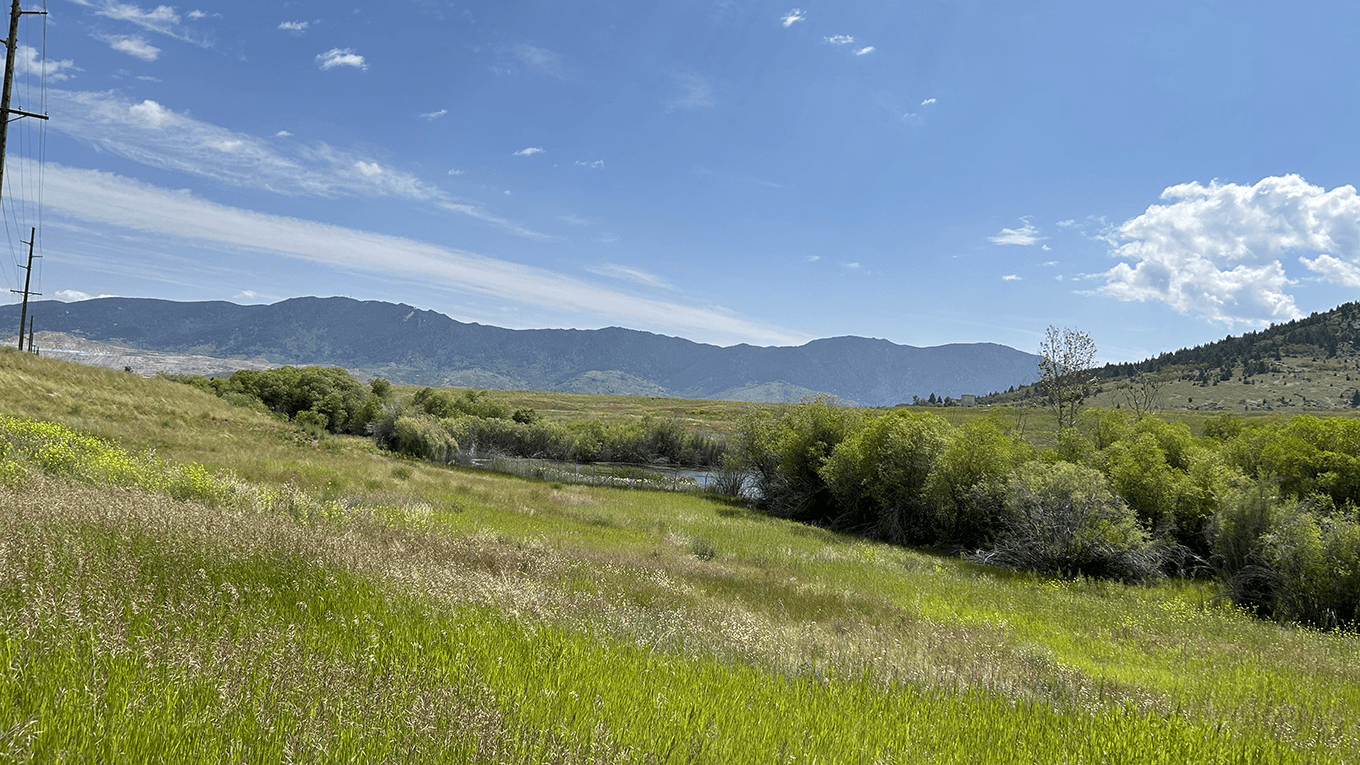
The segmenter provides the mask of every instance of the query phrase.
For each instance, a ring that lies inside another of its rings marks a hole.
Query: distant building
[[[972,394],[962,394],[960,401],[960,405],[966,407],[971,407],[976,405],[976,396]]]

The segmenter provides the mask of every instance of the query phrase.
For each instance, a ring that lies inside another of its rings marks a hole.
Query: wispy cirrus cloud
[[[448,109],[441,109],[436,111],[421,114],[420,116],[425,119],[430,121],[434,121],[448,114]]]
[[[704,78],[692,73],[680,73],[673,76],[679,92],[665,104],[668,110],[681,109],[694,109],[710,107],[716,104],[711,84]]]
[[[179,14],[173,6],[159,5],[150,9],[145,9],[138,5],[114,0],[71,0],[78,4],[92,9],[95,15],[116,21],[130,23],[142,29],[203,47],[212,47],[212,42],[185,27]],[[188,14],[188,19],[196,21],[209,15],[202,11],[193,11]]]
[[[806,20],[806,14],[802,9],[794,8],[782,16],[780,20],[784,28],[788,28],[798,22]]]
[[[597,275],[630,282],[650,287],[666,289],[673,289],[672,285],[660,277],[637,268],[611,263],[605,263],[600,265],[586,266],[586,270]]]
[[[535,70],[550,77],[565,80],[571,78],[571,72],[561,55],[550,50],[525,44],[521,44],[514,47],[514,54],[521,61]]]
[[[526,148],[513,152],[513,156],[518,156],[527,157],[539,154],[546,153],[546,150],[541,147],[526,147]]]
[[[334,48],[316,56],[315,60],[319,68],[323,70],[328,70],[338,67],[352,67],[365,71],[369,68],[364,56],[357,54],[353,48]]]
[[[598,169],[603,168],[605,164],[604,160],[600,159],[601,160],[587,161],[583,161],[579,160],[575,162],[575,165],[579,167],[585,167],[593,169]]]
[[[197,120],[148,99],[135,103],[114,93],[53,90],[49,90],[49,108],[61,118],[52,120],[52,127],[109,153],[156,168],[204,177],[232,186],[261,189],[288,196],[337,197],[391,197],[421,201],[443,210],[469,215],[524,236],[541,239],[545,236],[493,214],[480,204],[456,198],[413,175],[325,144],[271,141]],[[281,131],[274,137],[288,137],[287,131]]]
[[[1181,312],[1216,322],[1260,325],[1302,316],[1288,288],[1297,282],[1287,274],[1284,262],[1288,256],[1326,281],[1345,286],[1360,286],[1360,197],[1353,186],[1342,186],[1329,191],[1308,183],[1297,174],[1265,178],[1254,185],[1212,182],[1206,185],[1195,182],[1171,186],[1160,195],[1165,204],[1153,205],[1144,213],[1123,223],[1103,238],[1115,245],[1112,254],[1123,261],[1104,274],[1105,283],[1097,292],[1124,301],[1159,301]]]
[[[861,48],[854,51],[854,55],[859,56],[863,56],[873,52],[877,49],[873,46],[867,46],[862,48]]]
[[[49,163],[46,170],[46,203],[56,215],[127,234],[208,244],[219,251],[264,252],[323,266],[414,280],[441,289],[495,298],[499,303],[576,316],[579,324],[589,326],[616,323],[699,338],[707,342],[778,344],[800,344],[809,337],[777,326],[750,321],[719,307],[700,307],[684,302],[643,298],[560,273],[420,241],[231,207],[203,200],[187,192],[168,190],[105,172],[76,169]],[[621,268],[642,279],[653,276],[637,269]]]

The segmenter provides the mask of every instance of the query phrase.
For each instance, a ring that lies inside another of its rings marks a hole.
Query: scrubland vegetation
[[[748,460],[767,491],[768,509],[724,497],[583,487],[526,480],[402,457],[345,431],[374,396],[386,405],[401,394],[360,385],[337,435],[319,437],[315,403],[282,420],[181,385],[11,353],[0,356],[0,653],[0,752],[17,761],[883,762],[1354,762],[1360,745],[1360,639],[1353,630],[1323,630],[1260,617],[1308,618],[1315,605],[1288,582],[1322,586],[1353,522],[1350,421],[1216,422],[1198,437],[1176,423],[1100,416],[1042,447],[1028,444],[999,416],[953,424],[926,412],[864,413],[813,403],[733,423],[730,454]],[[1096,548],[1161,551],[1174,543],[1217,565],[1248,571],[1241,590],[1257,593],[1256,615],[1234,605],[1216,578],[1092,577],[1106,570],[1060,563],[1063,576],[1018,573],[880,539],[991,551],[1067,526]],[[859,531],[850,537],[793,518]]]

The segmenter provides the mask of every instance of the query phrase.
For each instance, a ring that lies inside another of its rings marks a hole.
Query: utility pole
[[[20,243],[29,244],[29,249],[24,289],[21,291],[12,289],[11,292],[23,295],[18,344],[18,350],[24,350],[24,332],[27,322],[28,297],[32,294],[40,295],[42,293],[32,293],[30,289],[32,265],[34,257],[33,246],[36,239],[36,228],[31,228],[30,241]]]
[[[20,0],[13,0],[11,9],[9,29],[5,43],[7,50],[2,92],[0,92],[0,190],[3,190],[3,177],[6,154],[8,127],[12,114],[18,115],[15,119],[27,116],[47,120],[47,116],[23,111],[11,108],[11,96],[17,48],[18,28],[20,17],[25,14],[45,15],[46,11],[21,11]],[[33,253],[36,229],[34,227],[30,235],[28,263],[26,270],[25,286],[22,292],[23,298],[18,346],[19,350],[24,349],[24,334],[28,300],[31,280]]]

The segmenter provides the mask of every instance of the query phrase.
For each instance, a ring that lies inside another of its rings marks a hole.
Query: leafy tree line
[[[1209,422],[1202,437],[1193,437],[1186,425],[1117,410],[1087,412],[1076,427],[1062,429],[1057,446],[1041,450],[1008,433],[996,420],[976,420],[955,428],[936,414],[906,409],[879,415],[840,408],[821,400],[806,402],[782,416],[750,414],[739,428],[734,458],[753,473],[767,510],[775,515],[897,543],[952,548],[983,562],[1022,570],[1138,580],[1174,575],[1220,577],[1229,598],[1264,615],[1322,626],[1360,625],[1360,420],[1300,416],[1283,423],[1222,417]]]
[[[663,463],[697,467],[722,466],[728,445],[722,436],[693,429],[676,420],[649,417],[637,422],[606,424],[592,420],[568,423],[548,423],[534,408],[518,408],[484,391],[467,390],[460,393],[426,387],[405,398],[395,395],[389,382],[378,377],[366,387],[341,368],[285,367],[261,371],[239,371],[224,379],[169,374],[166,378],[188,384],[241,405],[273,413],[293,421],[317,436],[323,432],[370,436],[382,449],[448,464],[465,452],[583,462]]]

